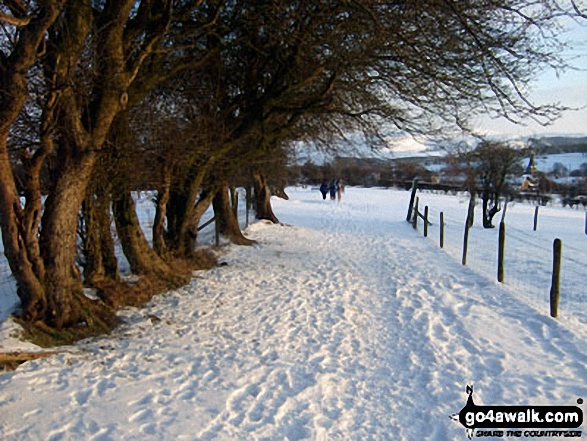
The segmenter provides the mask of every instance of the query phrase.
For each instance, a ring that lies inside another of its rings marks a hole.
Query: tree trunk
[[[211,205],[215,193],[213,192],[202,191],[201,195],[193,208],[189,210],[188,216],[183,220],[182,225],[178,233],[174,238],[173,249],[173,255],[178,258],[183,259],[188,259],[192,258],[197,244],[198,228],[201,218]]]
[[[213,200],[213,206],[220,233],[229,239],[233,243],[239,245],[251,245],[255,243],[255,241],[245,238],[241,232],[237,217],[235,216],[230,204],[228,184],[224,183],[221,187],[215,194]]]
[[[192,257],[197,242],[198,228],[201,218],[210,206],[214,197],[215,193],[203,190],[193,209],[190,210],[189,217],[186,221],[185,225],[181,230],[178,239],[178,244],[177,253],[178,257],[183,257],[188,258]]]
[[[153,227],[153,248],[158,255],[164,258],[167,254],[168,248],[165,237],[165,219],[167,215],[167,208],[170,198],[171,175],[167,166],[164,166],[163,177],[163,182],[158,191],[156,202],[156,209]]]
[[[13,175],[6,146],[7,132],[4,136],[0,135],[0,214],[0,225],[2,233],[4,252],[17,285],[17,292],[21,301],[24,319],[35,318],[38,311],[44,311],[46,307],[43,284],[44,265],[42,273],[35,271],[35,266],[31,261],[29,253],[30,249],[27,245],[29,238],[25,230],[23,222],[23,211]]]
[[[256,215],[257,219],[264,220],[268,220],[276,224],[280,222],[272,210],[270,199],[271,195],[265,176],[258,171],[253,172],[254,188],[254,200]]]
[[[167,235],[169,247],[173,250],[175,256],[182,258],[190,258],[195,248],[197,237],[197,228],[201,218],[210,205],[214,196],[215,192],[208,189],[203,189],[202,185],[209,169],[209,164],[201,167],[192,166],[188,174],[188,178],[180,183],[176,188],[171,189],[169,207],[167,214],[168,224],[168,233]]]
[[[118,262],[115,253],[115,246],[111,231],[112,220],[110,214],[110,199],[107,194],[102,190],[98,190],[95,194],[89,191],[82,205],[82,211],[84,226],[84,234],[82,239],[84,255],[84,280],[86,284],[92,286],[105,279],[108,279],[119,282]]]
[[[45,280],[45,293],[47,300],[47,310],[45,314],[45,323],[58,329],[75,325],[82,321],[86,320],[82,305],[84,299],[81,275],[75,264],[75,259],[77,251],[77,231],[78,215],[89,180],[95,159],[95,155],[87,154],[76,160],[64,165],[52,191],[46,201],[43,215],[40,241],[46,273]]]
[[[230,188],[230,194],[231,206],[233,210],[234,214],[234,215],[238,217],[238,194],[237,190],[235,186],[231,185]]]
[[[61,0],[43,2],[43,7],[36,12],[29,12],[36,15],[26,24],[20,27],[12,42],[10,55],[2,53],[0,67],[0,88],[2,95],[2,104],[0,108],[0,224],[5,255],[17,284],[17,291],[22,304],[24,318],[34,318],[46,310],[43,282],[45,271],[38,242],[38,230],[41,203],[40,197],[27,201],[28,207],[23,211],[16,186],[8,153],[7,142],[11,127],[17,118],[26,102],[28,93],[28,82],[27,78],[29,70],[36,61],[41,43],[45,40],[46,31],[58,17],[65,2]]]
[[[120,190],[113,198],[113,211],[118,234],[124,253],[128,260],[131,270],[134,274],[141,275],[155,276],[163,279],[173,285],[180,283],[180,278],[149,245],[140,226],[134,202],[129,190]]]
[[[492,221],[494,217],[500,210],[498,203],[498,196],[493,194],[493,198],[489,191],[483,191],[483,227],[487,229],[494,228]]]
[[[41,286],[40,290],[24,292],[22,285],[19,290],[23,307],[23,318],[28,322],[40,322],[43,330],[68,328],[74,330],[70,335],[80,337],[108,331],[115,325],[116,319],[111,310],[103,304],[91,300],[84,296],[80,272],[75,264],[77,249],[77,229],[78,215],[84,194],[89,181],[94,160],[94,154],[82,156],[63,167],[46,202],[42,218],[42,228],[39,241],[45,269],[44,280],[38,281]]]
[[[167,231],[165,235],[167,239],[167,245],[171,248],[175,249],[180,234],[181,226],[184,221],[184,218],[186,214],[187,205],[186,201],[187,197],[186,193],[182,188],[174,185],[170,189],[169,196],[169,200],[166,207],[165,213],[167,220]]]

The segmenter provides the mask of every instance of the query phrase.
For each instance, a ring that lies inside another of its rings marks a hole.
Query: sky
[[[561,118],[551,125],[546,127],[530,121],[525,125],[518,125],[511,123],[504,119],[485,119],[478,122],[480,130],[489,134],[503,135],[521,137],[543,134],[586,135],[587,131],[587,19],[582,25],[572,21],[567,24],[568,31],[563,38],[569,42],[569,50],[563,54],[564,58],[578,69],[568,70],[557,77],[555,72],[544,72],[535,83],[530,97],[533,102],[538,104],[555,103],[578,110],[564,112]]]

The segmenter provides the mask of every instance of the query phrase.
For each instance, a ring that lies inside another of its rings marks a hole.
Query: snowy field
[[[581,165],[587,163],[587,153],[564,153],[562,154],[553,154],[535,157],[535,161],[537,169],[547,173],[548,172],[552,171],[555,164],[560,164],[567,168],[568,172],[580,169]]]
[[[259,243],[253,247],[223,246],[220,259],[228,265],[195,274],[191,285],[155,298],[146,308],[121,311],[125,324],[108,337],[82,342],[53,357],[26,363],[13,372],[0,375],[0,438],[8,440],[445,440],[466,440],[464,428],[448,418],[466,405],[465,385],[474,385],[476,405],[577,405],[577,398],[587,398],[587,313],[584,278],[587,249],[583,211],[541,207],[538,231],[532,232],[533,206],[520,204],[508,207],[506,250],[506,284],[496,283],[494,268],[497,230],[483,231],[477,224],[472,230],[470,265],[461,266],[460,251],[467,199],[423,193],[419,196],[435,216],[442,210],[446,213],[446,248],[438,247],[438,222],[433,220],[428,239],[405,222],[409,191],[348,188],[340,203],[322,200],[318,191],[292,187],[289,201],[273,199],[275,212],[285,225],[255,223],[245,233]],[[560,318],[548,316],[548,296],[552,245],[554,236],[563,239],[563,277]],[[564,259],[576,261],[580,268],[576,274]]]
[[[548,312],[553,262],[553,241],[558,238],[562,241],[561,290],[559,313],[567,317],[572,316],[587,322],[587,287],[585,280],[587,265],[587,253],[586,214],[583,209],[564,208],[559,204],[538,207],[537,228],[534,232],[534,221],[536,206],[529,203],[509,202],[503,220],[506,226],[505,243],[505,288],[520,298],[523,297],[538,309]],[[418,195],[420,207],[419,211],[423,212],[425,204],[429,206],[429,218],[432,223],[428,232],[428,238],[439,246],[440,238],[440,212],[444,213],[445,232],[444,251],[455,260],[461,263],[463,252],[464,227],[469,201],[468,193],[455,196],[421,191]],[[497,262],[499,225],[503,215],[503,210],[496,215],[493,222],[495,229],[483,229],[482,224],[482,212],[481,201],[477,200],[474,226],[469,230],[467,260],[467,266],[472,271],[493,281],[497,279]],[[419,221],[419,231],[423,231],[423,222]]]

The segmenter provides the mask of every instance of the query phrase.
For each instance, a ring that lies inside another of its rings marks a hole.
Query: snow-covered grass
[[[506,226],[505,255],[505,288],[519,297],[524,297],[537,309],[548,311],[553,265],[553,242],[557,238],[562,240],[561,294],[559,311],[587,322],[587,293],[584,277],[587,260],[586,212],[582,209],[572,209],[553,206],[539,206],[537,228],[534,232],[534,219],[536,206],[526,203],[511,202],[507,205],[504,221]],[[425,205],[429,205],[429,217],[432,223],[429,229],[429,239],[439,245],[440,226],[440,212],[444,212],[445,226],[445,252],[459,263],[462,259],[465,220],[469,199],[468,193],[456,196],[424,192],[419,194],[420,212]],[[478,199],[474,227],[469,231],[467,265],[472,271],[493,281],[497,278],[498,225],[502,219],[503,212],[498,213],[494,219],[495,229],[482,228],[481,203]]]
[[[552,171],[555,164],[560,164],[567,168],[568,172],[580,169],[581,165],[587,163],[587,154],[583,153],[564,153],[560,154],[553,154],[535,157],[536,168],[541,171],[547,173]]]
[[[274,209],[285,225],[255,223],[245,233],[259,243],[253,247],[224,247],[221,260],[228,264],[209,271],[195,273],[191,285],[157,297],[145,308],[120,311],[126,323],[108,337],[81,342],[60,355],[26,363],[11,373],[0,374],[0,435],[7,440],[159,440],[166,439],[275,440],[328,439],[375,440],[466,440],[464,428],[448,418],[466,405],[465,385],[474,385],[476,404],[576,405],[578,398],[587,396],[587,320],[578,300],[557,319],[548,317],[548,307],[507,284],[501,285],[471,265],[463,267],[447,248],[441,251],[432,235],[426,240],[405,221],[409,192],[392,190],[348,188],[340,203],[322,200],[319,192],[292,187],[289,201],[274,200]],[[464,199],[422,194],[421,199],[438,200],[447,214],[447,242],[459,236]],[[551,227],[562,234],[573,229],[575,212],[560,210],[556,216],[542,215],[538,234],[545,234]],[[508,208],[507,220],[525,232],[526,213],[516,206]],[[577,235],[563,241],[577,249],[576,260],[585,260],[585,244]],[[529,272],[519,277],[533,278]],[[582,278],[574,281],[584,287]]]

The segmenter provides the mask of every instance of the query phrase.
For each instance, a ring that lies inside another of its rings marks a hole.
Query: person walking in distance
[[[330,181],[329,188],[330,196],[330,200],[334,201],[336,197],[336,193],[337,189],[336,180],[334,180],[334,179]]]
[[[322,194],[323,200],[326,200],[326,197],[328,193],[329,187],[325,180],[321,185],[320,187],[320,191]]]

